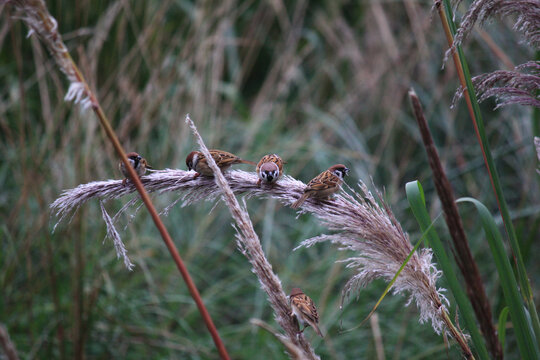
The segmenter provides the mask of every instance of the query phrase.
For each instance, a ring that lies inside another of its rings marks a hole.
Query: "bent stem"
[[[134,169],[130,164],[122,147],[115,133],[94,96],[90,92],[90,97],[92,104],[92,108],[98,117],[102,126],[103,126],[116,151],[122,160],[128,170],[131,180],[139,193],[143,202],[148,210],[170,253],[187,286],[189,291],[197,306],[212,337],[222,359],[229,359],[229,356],[209,313],[206,308],[203,302],[199,292],[188,271],[171,237],[159,216],[149,196]]]

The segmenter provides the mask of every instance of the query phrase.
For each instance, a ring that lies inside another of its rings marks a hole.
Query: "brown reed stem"
[[[459,58],[459,55],[457,50],[453,48],[454,44],[454,40],[447,17],[442,5],[441,1],[436,1],[435,5],[441,20],[447,41],[450,49],[452,49],[451,53],[456,70],[463,92],[463,96],[466,102],[469,114],[471,118],[482,153],[491,184],[494,190],[496,199],[499,209],[501,209],[500,199],[496,191],[492,173],[488,164],[486,152],[483,146],[474,109],[469,93],[462,64]]]
[[[14,5],[27,14],[23,19],[32,30],[38,34],[53,56],[60,68],[66,75],[72,86],[77,85],[79,90],[76,102],[83,96],[87,97],[89,103],[104,129],[116,152],[128,171],[130,179],[139,193],[172,257],[186,284],[191,295],[194,300],[213,339],[221,358],[229,360],[229,356],[213,322],[189,273],[181,258],[173,241],[159,216],[137,174],[130,164],[122,147],[114,131],[94,94],[90,89],[86,81],[65,46],[60,35],[57,31],[56,21],[50,14],[42,0],[14,1]]]
[[[459,56],[458,52],[454,49],[451,53],[460,83],[463,89],[463,96],[466,101],[468,110],[474,125],[477,136],[480,142],[480,137],[477,125],[473,107],[471,100],[468,94],[468,90],[463,69]],[[441,1],[436,1],[435,5],[441,20],[447,41],[450,49],[452,49],[454,44],[453,37],[450,27],[449,23],[442,5]]]
[[[491,307],[485,291],[478,267],[471,253],[466,235],[458,211],[451,185],[442,166],[438,153],[434,143],[418,97],[412,88],[409,95],[424,144],[433,176],[435,186],[443,208],[446,223],[453,241],[454,251],[454,258],[465,280],[467,295],[470,300],[483,333],[487,341],[488,347],[495,359],[503,359],[503,352],[492,319]]]
[[[189,273],[172,239],[160,218],[150,198],[138,176],[133,168],[130,164],[122,147],[99,104],[91,91],[89,95],[93,109],[98,117],[117,153],[121,158],[130,175],[131,180],[139,193],[165,243],[185,282],[191,295],[195,302],[212,337],[219,353],[222,359],[230,359],[225,347],[209,314],[201,298],[200,294]]]

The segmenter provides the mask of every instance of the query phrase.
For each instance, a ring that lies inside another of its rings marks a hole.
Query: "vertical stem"
[[[532,123],[533,135],[536,136],[540,136],[540,108],[536,107],[532,107]],[[535,59],[536,61],[540,61],[540,50],[537,50],[535,54]],[[536,89],[536,95],[539,96],[540,94],[540,89]]]
[[[50,265],[48,269],[48,273],[55,311],[56,314],[62,314],[61,307],[58,293],[59,289],[54,266],[54,258],[52,245],[51,241],[51,237],[47,233],[46,239],[46,243],[47,261]],[[60,360],[66,359],[65,346],[65,339],[64,328],[63,323],[64,319],[63,315],[60,316],[56,334],[57,332],[58,345],[60,349]]]
[[[536,337],[537,344],[540,344],[540,323],[534,302],[532,291],[527,275],[520,248],[512,221],[490,150],[489,144],[486,136],[482,118],[472,83],[470,79],[469,71],[461,49],[458,45],[452,52],[453,59],[461,85],[464,90],[464,96],[475,130],[476,134],[482,150],[482,154],[487,168],[489,177],[491,182],[509,241],[512,249],[514,262],[516,266],[518,279],[523,297],[526,303],[531,316],[531,321]],[[447,39],[450,48],[453,48],[453,35],[455,32],[455,24],[448,20],[452,14],[451,6],[448,0],[441,0],[444,4],[444,9],[440,0],[435,2]]]
[[[192,130],[200,146],[201,151],[207,160],[208,165],[213,171],[216,185],[220,188],[223,194],[223,199],[236,223],[238,227],[238,233],[240,234],[242,245],[246,249],[242,251],[252,265],[253,271],[258,277],[263,289],[267,294],[270,303],[274,310],[276,320],[285,331],[290,342],[302,350],[302,359],[311,360],[320,359],[314,352],[309,342],[307,342],[302,333],[298,333],[297,323],[293,319],[290,307],[280,281],[265,256],[258,236],[255,231],[247,210],[241,208],[228,183],[209,151],[188,114],[186,117],[186,122]],[[291,357],[297,359],[293,352],[291,352]]]
[[[418,97],[411,88],[409,95],[424,144],[433,176],[435,186],[440,200],[442,204],[446,222],[453,242],[455,252],[454,257],[465,281],[467,294],[475,312],[478,321],[486,339],[489,350],[495,359],[502,359],[503,353],[492,319],[491,307],[486,294],[479,270],[470,250],[465,232],[458,211],[451,185],[442,166],[437,150],[434,143]]]

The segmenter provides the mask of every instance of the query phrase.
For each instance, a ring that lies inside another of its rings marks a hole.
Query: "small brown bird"
[[[349,170],[344,164],[338,164],[331,167],[317,176],[309,182],[304,190],[304,194],[293,204],[291,206],[294,210],[299,207],[310,197],[321,199],[326,198],[339,191],[341,185],[344,177],[348,174]]]
[[[276,182],[282,175],[283,167],[283,161],[278,155],[274,154],[270,154],[264,156],[257,165],[256,169],[259,179],[257,182],[257,186],[260,187],[262,182],[268,184],[272,184]]]
[[[198,151],[193,151],[187,156],[186,160],[186,164],[189,170],[196,170],[195,178],[201,175],[210,177],[214,176],[212,171],[206,159],[202,153]],[[244,160],[235,155],[225,151],[219,150],[209,150],[210,153],[217,165],[222,171],[226,171],[229,167],[235,164],[239,164],[243,163],[245,164],[256,165],[255,163],[250,161]]]
[[[147,163],[146,159],[142,158],[137,152],[131,152],[126,154],[127,158],[133,168],[139,177],[145,174],[147,169],[152,169],[152,167]],[[119,169],[120,169],[125,178],[122,183],[123,186],[125,186],[129,178],[129,174],[127,169],[121,160],[119,164]]]
[[[293,288],[289,297],[289,300],[292,310],[291,316],[294,315],[298,321],[300,326],[303,326],[303,328],[300,332],[304,331],[307,326],[312,326],[313,328],[319,336],[324,337],[318,326],[319,321],[319,317],[314,303],[312,299],[305,294],[303,292],[300,288]]]

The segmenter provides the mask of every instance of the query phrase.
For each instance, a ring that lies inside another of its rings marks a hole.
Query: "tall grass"
[[[448,109],[456,84],[452,68],[439,69],[446,46],[442,30],[431,22],[430,5],[406,0],[402,2],[319,3],[231,2],[208,3],[115,1],[108,4],[86,1],[71,3],[49,1],[48,5],[69,48],[98,97],[126,149],[139,151],[157,168],[179,168],[195,145],[182,117],[191,112],[210,147],[227,149],[253,161],[272,151],[287,159],[286,173],[306,181],[333,163],[343,162],[353,169],[351,178],[385,184],[385,197],[413,238],[421,235],[406,205],[403,184],[412,179],[422,179],[432,214],[439,212],[420,140],[405,97],[412,83],[426,106],[426,118],[440,120],[431,128],[457,196],[470,195],[482,200],[493,212],[494,204],[464,108]],[[12,8],[4,5],[0,21],[0,75],[4,85],[0,90],[0,176],[2,187],[0,201],[2,254],[0,258],[1,318],[22,357],[72,358],[76,348],[88,357],[158,357],[213,358],[212,345],[185,290],[179,292],[178,279],[146,215],[133,211],[121,220],[120,230],[136,268],[128,274],[107,241],[98,203],[82,207],[68,225],[61,225],[53,235],[48,206],[64,189],[92,181],[120,177],[116,170],[117,159],[95,123],[64,103],[65,83],[39,42],[25,39],[26,29],[12,17]],[[386,285],[378,282],[358,293],[358,300],[340,306],[341,290],[352,273],[337,261],[346,258],[329,244],[291,252],[300,242],[323,231],[310,216],[300,216],[272,201],[252,199],[247,205],[264,249],[284,284],[301,285],[317,304],[327,336],[322,340],[312,337],[315,351],[324,358],[374,358],[378,350],[369,325],[348,332],[364,319]],[[185,208],[173,207],[164,221],[172,234],[182,234],[176,241],[211,313],[218,314],[216,324],[233,358],[244,358],[263,353],[269,358],[285,358],[282,345],[270,334],[252,326],[248,319],[257,317],[275,326],[266,300],[243,257],[236,252],[230,217],[222,205],[201,204]],[[493,112],[485,126],[505,188],[513,188],[507,197],[518,235],[524,240],[523,258],[535,290],[539,270],[530,255],[538,252],[538,193],[533,177],[535,163],[528,146],[530,136],[529,109],[514,107]],[[455,346],[447,352],[444,342],[427,325],[419,325],[416,310],[399,297],[387,297],[377,312],[386,358],[441,358],[460,356]],[[464,208],[464,223],[496,314],[503,308],[502,295],[481,229]],[[488,25],[487,33],[518,65],[531,58],[531,48],[520,44],[509,23]],[[472,38],[468,49],[478,61],[470,63],[473,74],[497,68],[501,60],[481,38]],[[506,358],[519,358],[514,332],[507,329]],[[176,200],[178,196],[165,194],[153,199],[161,210]],[[113,212],[124,204],[120,201],[110,204]],[[487,103],[481,108],[490,110],[493,104]]]

